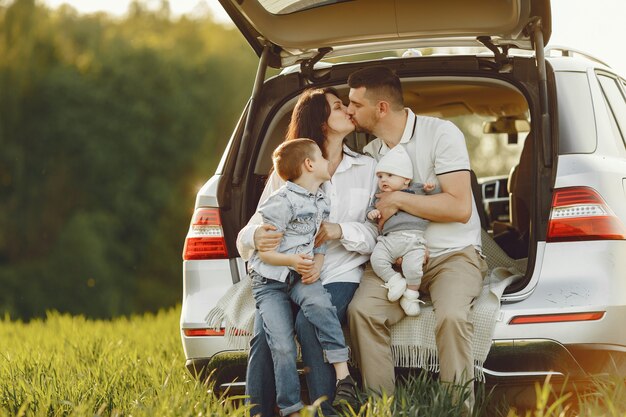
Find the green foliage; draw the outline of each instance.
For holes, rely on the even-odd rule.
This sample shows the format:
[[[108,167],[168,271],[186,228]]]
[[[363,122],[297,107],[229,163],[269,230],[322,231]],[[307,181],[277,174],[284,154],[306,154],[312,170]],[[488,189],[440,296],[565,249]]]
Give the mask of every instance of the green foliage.
[[[120,20],[101,14],[83,16],[67,6],[51,11],[30,0],[16,0],[9,6],[0,6],[0,146],[0,274],[0,310],[22,318],[40,317],[47,309],[105,317],[157,309],[180,301],[180,255],[198,185],[210,178],[241,109],[250,93],[257,57],[234,28],[227,28],[207,18],[171,20],[165,2],[160,11],[150,12],[139,2],[133,2],[128,17]]]

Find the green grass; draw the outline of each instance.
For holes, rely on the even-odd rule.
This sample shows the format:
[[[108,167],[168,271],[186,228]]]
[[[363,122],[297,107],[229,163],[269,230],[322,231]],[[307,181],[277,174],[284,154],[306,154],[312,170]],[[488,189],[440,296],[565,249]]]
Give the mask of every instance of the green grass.
[[[185,367],[178,327],[179,310],[173,309],[159,314],[116,319],[112,321],[95,321],[50,312],[45,320],[36,320],[27,324],[5,320],[0,323],[0,416],[166,416],[245,415],[243,406],[237,411],[230,400],[207,395],[207,388],[188,375]]]
[[[179,309],[175,308],[152,315],[137,316],[106,321],[93,321],[81,317],[49,313],[46,319],[24,323],[6,318],[0,321],[0,416],[187,416],[242,417],[248,415],[248,409],[239,398],[213,395],[212,390],[190,376],[186,371],[178,327]],[[626,386],[620,378],[605,377],[597,380],[593,389],[583,393],[551,395],[549,383],[539,388],[537,406],[534,410],[511,410],[498,399],[479,393],[475,415],[498,415],[512,417],[556,417],[568,415],[626,417]],[[412,376],[399,385],[394,396],[368,400],[359,411],[346,411],[345,416],[379,417],[388,416],[461,416],[461,408],[453,403],[454,389],[440,384],[425,375]],[[312,406],[303,412],[303,417],[313,415],[316,407]],[[501,404],[495,409],[493,402]]]

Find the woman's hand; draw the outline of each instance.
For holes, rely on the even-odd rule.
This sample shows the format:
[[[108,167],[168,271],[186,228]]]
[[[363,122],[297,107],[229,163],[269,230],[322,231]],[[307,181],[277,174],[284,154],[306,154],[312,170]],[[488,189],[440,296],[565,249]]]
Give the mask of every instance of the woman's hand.
[[[317,234],[316,234],[314,246],[318,247],[327,241],[332,240],[340,239],[342,236],[342,230],[340,225],[336,223],[322,222],[319,229]]]
[[[272,225],[268,224],[261,224],[256,230],[254,234],[254,244],[256,249],[261,252],[266,251],[270,251],[277,250],[283,236],[283,232],[276,232],[276,227]]]

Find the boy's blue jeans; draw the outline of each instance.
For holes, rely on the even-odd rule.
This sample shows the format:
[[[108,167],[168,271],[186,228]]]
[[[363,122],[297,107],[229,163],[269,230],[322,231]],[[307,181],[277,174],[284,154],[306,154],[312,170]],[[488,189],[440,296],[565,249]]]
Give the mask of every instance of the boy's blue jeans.
[[[263,322],[257,310],[255,317],[254,334],[250,344],[250,359],[247,370],[246,379],[246,394],[251,405],[250,415],[265,417],[274,417],[274,407],[276,403],[276,391],[272,359],[263,328]],[[324,415],[333,415],[334,411],[331,405],[334,399],[336,377],[334,368],[331,364],[324,362],[323,350],[318,340],[314,326],[308,321],[302,312],[298,311],[295,322],[296,332],[301,347],[303,363],[309,370],[305,374],[309,396],[312,402],[324,396],[328,399],[322,403],[321,408]],[[347,317],[347,308],[359,284],[348,282],[335,282],[323,286],[331,296],[332,303],[336,308],[340,323],[345,324]]]
[[[300,386],[296,363],[297,350],[294,338],[295,334],[291,301],[300,306],[301,312],[316,329],[317,338],[323,349],[325,362],[332,363],[347,361],[348,351],[336,311],[327,292],[319,281],[312,284],[303,284],[298,274],[292,271],[285,282],[274,281],[252,273],[252,292],[256,302],[258,317],[263,331],[262,333],[255,322],[255,332],[252,342],[249,367],[257,366],[262,358],[254,350],[255,342],[264,331],[266,341],[271,353],[276,391],[276,399],[281,415],[287,415],[303,408],[300,396]],[[262,374],[260,379],[246,381],[249,386],[263,386],[265,382]]]

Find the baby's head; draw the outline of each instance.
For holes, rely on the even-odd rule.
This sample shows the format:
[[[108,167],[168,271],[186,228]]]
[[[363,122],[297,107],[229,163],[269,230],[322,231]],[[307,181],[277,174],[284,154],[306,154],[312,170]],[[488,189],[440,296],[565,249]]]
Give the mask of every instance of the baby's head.
[[[408,154],[403,146],[397,145],[381,158],[376,167],[376,174],[378,178],[378,186],[381,191],[396,191],[404,189],[409,185],[413,177],[413,168],[411,160]]]

